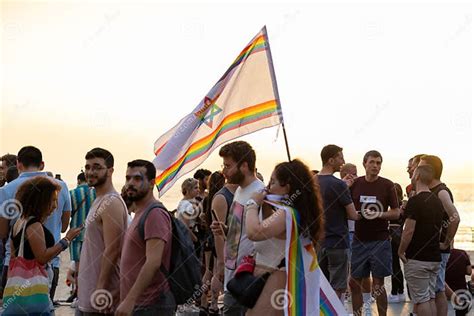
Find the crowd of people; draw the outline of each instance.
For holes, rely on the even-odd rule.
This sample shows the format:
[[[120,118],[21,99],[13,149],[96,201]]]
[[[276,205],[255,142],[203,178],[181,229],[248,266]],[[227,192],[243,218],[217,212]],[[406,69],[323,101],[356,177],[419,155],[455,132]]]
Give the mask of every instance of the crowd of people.
[[[274,293],[285,290],[287,283],[287,264],[292,264],[286,256],[287,218],[284,206],[289,206],[297,212],[299,235],[312,245],[322,271],[341,302],[351,304],[353,315],[371,315],[371,304],[375,299],[378,315],[386,315],[389,302],[404,302],[408,295],[413,303],[412,315],[447,315],[449,300],[467,289],[465,277],[472,273],[469,257],[464,251],[454,248],[453,242],[460,220],[450,189],[441,180],[443,165],[439,157],[432,155],[417,155],[409,159],[407,170],[411,183],[404,191],[400,185],[380,176],[383,159],[379,151],[369,150],[363,157],[364,174],[359,177],[356,165],[345,162],[342,147],[327,144],[321,151],[322,168],[317,172],[298,159],[276,164],[266,185],[256,168],[256,154],[251,145],[243,141],[237,141],[221,146],[222,169],[214,172],[202,168],[181,184],[182,200],[169,210],[154,197],[156,170],[150,161],[138,159],[129,162],[126,167],[125,185],[119,192],[113,185],[114,157],[107,149],[95,148],[86,153],[84,169],[77,177],[77,187],[69,191],[64,181],[45,171],[41,150],[32,146],[25,146],[15,155],[8,154],[1,157],[0,172],[0,224],[3,306],[5,315],[27,314],[54,315],[55,293],[59,277],[59,254],[68,248],[72,263],[68,280],[73,286],[70,301],[77,315],[173,315],[185,305],[201,315],[284,315],[284,302],[274,300]],[[178,266],[194,263],[179,255],[191,249],[188,256],[196,259],[198,280],[188,289],[177,289],[181,273],[193,273]],[[231,283],[246,273],[262,284],[239,290]],[[385,277],[391,277],[391,293],[386,295]],[[456,309],[456,315],[466,315],[470,306]],[[195,292],[183,303],[181,292]]]

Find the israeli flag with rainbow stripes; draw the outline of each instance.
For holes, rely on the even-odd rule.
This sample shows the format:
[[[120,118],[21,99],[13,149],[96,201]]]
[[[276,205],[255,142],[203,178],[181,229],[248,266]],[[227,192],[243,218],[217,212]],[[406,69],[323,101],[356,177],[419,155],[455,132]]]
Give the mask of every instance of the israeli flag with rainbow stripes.
[[[155,158],[153,162],[157,170],[156,185],[161,196],[183,175],[198,167],[219,145],[244,135],[252,133],[261,129],[279,125],[282,121],[282,115],[266,28],[264,26],[238,56],[217,83],[192,111],[175,126],[159,138],[154,145]]]

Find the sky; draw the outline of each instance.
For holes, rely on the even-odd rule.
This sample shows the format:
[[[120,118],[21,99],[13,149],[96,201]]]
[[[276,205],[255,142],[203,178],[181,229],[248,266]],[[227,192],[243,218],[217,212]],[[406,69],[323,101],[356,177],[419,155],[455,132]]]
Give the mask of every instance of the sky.
[[[227,69],[238,54],[263,26],[267,26],[283,113],[292,158],[300,158],[314,169],[321,169],[320,152],[324,145],[333,143],[343,147],[346,161],[356,163],[362,173],[362,157],[367,150],[376,149],[383,154],[382,176],[404,184],[408,183],[405,167],[409,158],[418,153],[435,154],[444,160],[443,180],[450,183],[472,183],[474,176],[472,122],[472,3],[399,3],[317,2],[276,4],[243,2],[239,4],[223,3],[169,3],[130,1],[81,2],[63,1],[1,1],[1,66],[0,153],[16,153],[23,145],[34,145],[42,150],[47,169],[61,174],[68,183],[73,183],[84,162],[85,152],[94,147],[105,147],[114,154],[116,163],[114,180],[122,184],[127,162],[137,158],[153,160],[153,142],[193,109]],[[287,160],[281,129],[272,128],[244,137],[257,151],[257,167],[268,178],[276,163]],[[202,166],[216,171],[222,163],[215,151]]]

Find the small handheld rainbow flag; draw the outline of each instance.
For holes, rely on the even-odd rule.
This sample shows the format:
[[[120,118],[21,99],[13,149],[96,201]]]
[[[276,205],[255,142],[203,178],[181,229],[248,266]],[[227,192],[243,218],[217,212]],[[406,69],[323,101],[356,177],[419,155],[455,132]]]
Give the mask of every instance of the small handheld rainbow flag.
[[[250,42],[237,57],[229,68],[210,91],[202,98],[197,107],[174,127],[161,136],[154,144],[154,152],[156,156],[153,162],[157,171],[155,182],[161,196],[175,183],[180,176],[191,171],[200,165],[210,154],[219,145],[236,138],[259,130],[277,125],[282,122],[282,115],[266,29],[265,26]]]
[[[330,316],[336,316],[349,315],[345,309],[319,267],[316,254],[313,246],[310,240],[300,235],[299,228],[300,219],[298,211],[290,206],[267,201],[265,202],[277,208],[285,211],[286,217],[286,244],[285,259],[287,270],[287,277],[285,301],[284,308],[285,316],[307,316],[311,315]]]

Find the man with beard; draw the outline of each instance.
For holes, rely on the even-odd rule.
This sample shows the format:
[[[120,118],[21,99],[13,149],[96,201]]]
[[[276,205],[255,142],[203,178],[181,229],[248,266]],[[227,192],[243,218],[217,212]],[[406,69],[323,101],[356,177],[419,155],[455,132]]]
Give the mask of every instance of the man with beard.
[[[8,209],[0,209],[0,238],[9,238],[6,243],[5,264],[3,268],[3,273],[2,282],[4,287],[6,281],[8,268],[10,257],[10,242],[9,233],[10,229],[16,221],[17,217],[21,211],[22,207],[15,198],[16,193],[21,184],[35,176],[40,176],[49,177],[48,172],[43,172],[44,164],[41,151],[37,148],[33,146],[25,146],[18,151],[17,160],[17,166],[20,173],[19,177],[2,188],[2,194],[0,194],[0,204]],[[61,239],[61,233],[66,232],[69,224],[71,209],[71,203],[67,186],[64,182],[50,178],[51,181],[56,181],[57,184],[61,186],[61,190],[58,196],[58,206],[54,211],[47,219],[44,225],[53,235],[56,243]],[[53,259],[50,263],[52,268],[53,276],[50,289],[50,298],[53,301],[59,277],[59,271],[60,261],[59,256]]]
[[[6,183],[11,182],[7,180],[7,172],[10,167],[16,167],[17,156],[12,154],[7,154],[1,157],[0,158],[0,187],[4,186]]]
[[[96,199],[92,205],[85,222],[85,232],[83,246],[80,258],[81,266],[78,277],[78,308],[75,315],[92,315],[97,313],[114,315],[113,314],[120,300],[119,261],[124,236],[127,226],[127,209],[123,200],[112,184],[114,158],[110,152],[101,148],[94,148],[86,154],[85,174],[89,186],[96,189]]]
[[[117,310],[116,315],[174,315],[176,306],[169,284],[164,274],[159,271],[162,263],[166,269],[170,270],[171,248],[172,240],[171,221],[167,211],[157,205],[158,201],[153,196],[154,181],[156,176],[156,171],[154,166],[151,162],[143,160],[135,160],[128,163],[126,174],[126,193],[129,200],[134,202],[134,209],[135,215],[125,235],[120,265],[121,278],[120,282],[121,296],[121,303]],[[143,221],[143,237],[139,232],[139,224]],[[152,208],[146,216],[147,211],[151,206]],[[144,222],[141,217],[146,215]]]
[[[256,203],[251,198],[255,192],[260,192],[265,189],[265,185],[255,176],[256,155],[254,150],[247,142],[241,141],[235,141],[224,146],[220,149],[219,154],[223,159],[223,173],[229,183],[238,184],[239,186],[236,191],[229,215],[229,227],[224,248],[224,257],[225,263],[224,284],[226,285],[233,276],[236,269],[244,256],[250,255],[254,250],[253,242],[249,240],[245,232],[245,228],[244,207],[249,203]],[[247,309],[238,303],[225,287],[224,292],[224,315],[245,315]],[[219,235],[223,234],[224,223],[215,221],[211,225],[214,234]]]

